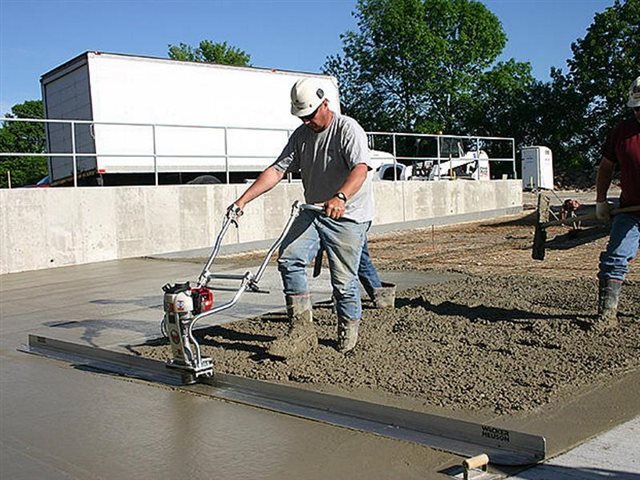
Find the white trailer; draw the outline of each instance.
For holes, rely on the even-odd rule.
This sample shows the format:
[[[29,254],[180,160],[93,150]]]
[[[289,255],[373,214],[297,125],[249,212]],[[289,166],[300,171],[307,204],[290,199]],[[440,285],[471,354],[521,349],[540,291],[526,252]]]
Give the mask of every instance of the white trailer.
[[[107,185],[155,183],[156,171],[161,183],[181,183],[206,174],[215,176],[219,181],[253,178],[277,157],[291,132],[300,125],[300,120],[290,114],[290,88],[301,77],[314,77],[323,85],[332,111],[341,112],[336,78],[319,74],[227,66],[97,52],[86,52],[41,76],[41,82],[46,118],[74,120],[78,122],[46,123],[48,152],[57,155],[49,158],[50,182],[54,184],[73,181],[74,157],[80,184],[103,184]]]

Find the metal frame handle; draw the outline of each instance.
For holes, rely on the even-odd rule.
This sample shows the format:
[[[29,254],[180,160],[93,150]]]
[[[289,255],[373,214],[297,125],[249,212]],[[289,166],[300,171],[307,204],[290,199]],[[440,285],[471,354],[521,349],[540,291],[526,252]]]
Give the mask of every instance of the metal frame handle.
[[[247,289],[256,288],[264,273],[270,259],[275,251],[279,248],[297,216],[299,215],[301,210],[307,210],[318,213],[324,213],[324,207],[320,205],[308,204],[301,204],[298,200],[292,204],[290,216],[280,235],[274,242],[270,248],[255,275],[248,271],[242,276],[233,277],[242,281],[233,298],[228,302],[201,313],[194,317],[189,326],[189,336],[191,334],[193,327],[197,321],[225,310],[235,305],[239,300],[241,296]],[[210,279],[217,278],[215,274],[211,273],[210,268],[218,254],[222,240],[232,222],[237,226],[237,220],[242,214],[242,210],[230,208],[227,212],[222,226],[208,260],[200,276],[198,283],[198,287],[205,287]],[[231,278],[230,275],[225,278]]]

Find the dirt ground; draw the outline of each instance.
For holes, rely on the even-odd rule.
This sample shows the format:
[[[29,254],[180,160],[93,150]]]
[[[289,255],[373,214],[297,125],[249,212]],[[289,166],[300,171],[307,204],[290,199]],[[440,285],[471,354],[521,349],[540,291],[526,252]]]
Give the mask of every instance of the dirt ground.
[[[314,312],[320,344],[312,353],[284,362],[266,356],[267,344],[287,330],[286,317],[282,312],[198,332],[204,355],[213,357],[216,371],[298,385],[323,391],[340,392],[366,399],[372,396],[406,399],[414,405],[450,412],[475,411],[495,415],[524,414],[640,368],[640,268],[634,264],[623,288],[619,312],[620,326],[600,335],[585,328],[596,312],[598,256],[608,240],[606,227],[585,225],[577,234],[564,227],[550,229],[545,261],[530,259],[536,213],[529,209],[522,214],[485,222],[399,232],[370,238],[370,251],[384,279],[384,271],[424,270],[460,273],[457,279],[430,286],[421,286],[398,292],[395,310],[380,311],[365,302],[359,345],[350,357],[335,351],[336,319],[330,307],[316,306]],[[169,358],[169,347],[162,341],[136,348],[137,353],[156,358]]]

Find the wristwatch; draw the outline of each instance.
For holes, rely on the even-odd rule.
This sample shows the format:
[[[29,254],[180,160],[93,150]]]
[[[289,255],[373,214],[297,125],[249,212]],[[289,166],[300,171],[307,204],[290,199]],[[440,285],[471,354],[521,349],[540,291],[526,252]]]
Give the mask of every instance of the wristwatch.
[[[333,196],[338,198],[341,200],[346,203],[347,201],[347,197],[343,192],[339,191]]]

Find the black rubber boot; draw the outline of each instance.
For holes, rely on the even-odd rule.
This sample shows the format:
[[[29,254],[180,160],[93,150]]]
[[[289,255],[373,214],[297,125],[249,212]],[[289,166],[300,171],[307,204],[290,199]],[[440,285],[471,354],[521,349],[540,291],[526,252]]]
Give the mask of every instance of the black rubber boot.
[[[610,279],[599,279],[598,306],[598,316],[595,321],[591,324],[590,329],[597,332],[601,332],[614,327],[618,324],[617,317],[617,311],[620,293],[623,281]]]
[[[290,324],[288,332],[283,337],[279,338],[272,343],[268,349],[267,353],[273,356],[285,359],[294,357],[310,351],[318,345],[318,338],[313,323],[311,301],[309,293],[304,295],[286,296],[287,312]]]
[[[345,354],[354,349],[357,343],[360,320],[349,320],[338,317],[338,331],[337,350],[341,353]]]
[[[375,309],[395,308],[396,285],[392,283],[382,282],[382,287],[373,289],[372,299],[374,303]]]

